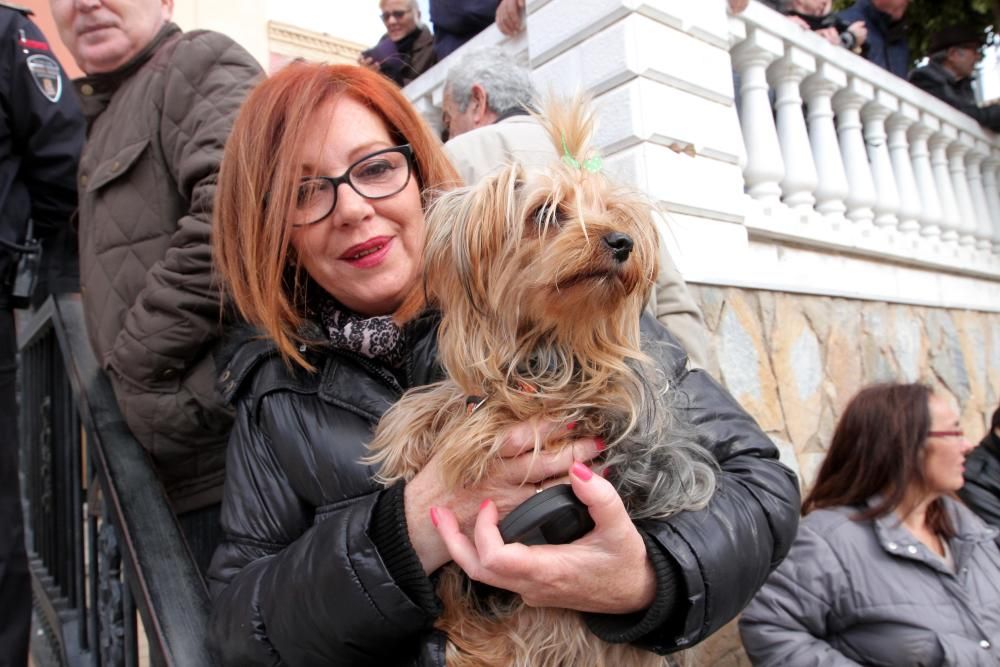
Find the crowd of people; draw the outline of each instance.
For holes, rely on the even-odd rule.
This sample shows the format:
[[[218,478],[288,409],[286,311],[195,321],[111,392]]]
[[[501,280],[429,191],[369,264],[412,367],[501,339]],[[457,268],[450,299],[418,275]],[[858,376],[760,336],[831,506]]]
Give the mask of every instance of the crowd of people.
[[[457,562],[473,580],[515,582],[514,572],[536,571],[531,590],[510,589],[544,605],[579,611],[598,639],[665,654],[693,646],[739,615],[742,638],[754,665],[893,664],[992,665],[1000,658],[1000,407],[978,448],[964,437],[955,403],[922,384],[887,384],[864,388],[844,410],[816,482],[802,505],[797,481],[759,426],[706,371],[709,335],[699,309],[664,246],[641,324],[647,353],[667,377],[678,429],[693,436],[714,471],[714,491],[705,506],[658,518],[633,519],[614,480],[593,472],[606,455],[603,434],[569,429],[571,446],[536,452],[537,423],[511,428],[499,459],[482,485],[449,486],[435,458],[410,479],[385,485],[366,461],[366,445],[381,417],[405,393],[442,379],[437,338],[442,316],[431,303],[400,321],[408,296],[420,292],[428,213],[445,193],[494,177],[498,165],[516,164],[523,173],[572,168],[581,184],[606,178],[597,163],[557,151],[546,132],[529,72],[495,48],[470,51],[449,60],[440,139],[399,90],[494,21],[508,36],[525,29],[524,0],[430,3],[431,32],[415,0],[380,0],[385,36],[353,66],[294,63],[267,78],[245,49],[217,31],[184,32],[171,21],[172,0],[49,0],[58,31],[84,76],[70,83],[27,11],[0,5],[0,33],[11,47],[0,52],[0,392],[0,527],[0,664],[26,664],[31,597],[17,477],[14,308],[29,308],[46,294],[80,290],[90,341],[132,433],[149,454],[215,598],[209,637],[223,664],[446,664],[435,572]],[[797,24],[923,87],[996,130],[996,110],[976,106],[969,84],[983,36],[958,25],[933,37],[929,64],[914,70],[900,30],[907,0],[863,0],[831,19],[829,1],[791,0],[776,7]],[[569,483],[597,524],[580,542],[539,547],[497,544],[499,519],[543,487]],[[24,289],[26,271],[39,273],[34,289]],[[747,0],[729,0],[730,12],[743,11]],[[662,239],[664,220],[650,219]]]

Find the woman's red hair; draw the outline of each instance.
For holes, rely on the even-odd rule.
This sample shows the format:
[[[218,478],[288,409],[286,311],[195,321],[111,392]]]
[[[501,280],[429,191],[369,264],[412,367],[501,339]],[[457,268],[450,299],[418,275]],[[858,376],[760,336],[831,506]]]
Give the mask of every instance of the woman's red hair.
[[[384,123],[394,142],[412,146],[415,174],[422,191],[425,208],[435,192],[456,186],[460,180],[442,150],[439,140],[394,83],[379,74],[358,66],[293,63],[257,86],[245,102],[235,122],[224,153],[214,207],[214,260],[228,297],[245,320],[254,325],[275,342],[283,358],[311,370],[299,347],[308,342],[298,331],[306,318],[306,282],[298,269],[290,241],[289,214],[303,169],[299,161],[301,147],[317,107],[336,97],[346,95],[370,108]]]

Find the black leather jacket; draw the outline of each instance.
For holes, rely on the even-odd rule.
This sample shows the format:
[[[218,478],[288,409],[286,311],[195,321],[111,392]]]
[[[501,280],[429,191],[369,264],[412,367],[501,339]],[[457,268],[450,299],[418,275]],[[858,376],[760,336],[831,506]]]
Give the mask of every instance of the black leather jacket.
[[[979,517],[992,526],[1000,528],[1000,438],[991,430],[966,459],[965,483],[958,495]],[[997,539],[1000,546],[1000,535]]]
[[[438,380],[440,372],[436,362],[436,317],[425,316],[405,329],[410,354],[405,369],[396,376],[366,360],[330,348],[309,353],[318,373],[288,370],[268,342],[249,337],[240,344],[222,376],[225,394],[237,404],[237,419],[229,444],[222,521],[225,536],[208,573],[215,600],[210,631],[213,643],[226,665],[443,665],[443,638],[431,628],[437,611],[431,581],[419,570],[399,568],[399,551],[408,551],[411,565],[418,562],[408,541],[390,554],[379,541],[381,508],[399,488],[382,489],[371,480],[372,471],[359,464],[376,421],[406,388]],[[661,653],[692,646],[736,616],[786,554],[797,528],[800,501],[796,475],[777,461],[777,449],[733,398],[704,371],[687,369],[685,354],[677,348],[661,361],[672,374],[674,391],[681,392],[681,405],[722,466],[717,491],[706,509],[639,524],[655,563],[666,555],[682,583],[677,611],[657,627],[644,628],[642,636],[629,636],[627,626],[642,627],[642,619],[621,618],[626,629],[615,636]],[[673,341],[652,317],[643,316],[643,334],[648,340]],[[659,587],[658,596],[676,596]]]

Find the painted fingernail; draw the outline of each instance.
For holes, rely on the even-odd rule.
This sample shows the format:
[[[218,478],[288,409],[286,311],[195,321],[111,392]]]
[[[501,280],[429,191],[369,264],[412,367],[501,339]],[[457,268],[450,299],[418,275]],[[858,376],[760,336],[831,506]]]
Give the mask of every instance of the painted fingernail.
[[[487,507],[490,503],[490,499],[487,499],[483,500],[480,506],[480,511],[481,511]]]
[[[604,451],[607,447],[606,441],[601,437],[599,436],[595,438],[595,445],[598,452]]]
[[[434,526],[437,527],[439,522],[438,512],[436,507],[430,507],[430,514],[431,520]]]
[[[569,432],[575,429],[577,425],[577,421],[572,421],[568,423],[567,422],[566,428]]]
[[[588,481],[593,477],[593,472],[587,467],[581,463],[575,462],[571,468],[571,472],[583,481]]]

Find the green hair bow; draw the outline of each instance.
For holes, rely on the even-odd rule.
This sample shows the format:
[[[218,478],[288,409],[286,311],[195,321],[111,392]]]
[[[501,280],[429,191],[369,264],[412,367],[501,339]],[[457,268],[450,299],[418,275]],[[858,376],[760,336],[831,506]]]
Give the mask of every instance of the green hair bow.
[[[591,173],[597,173],[603,168],[603,160],[599,155],[595,155],[587,159],[582,163],[571,155],[568,149],[566,142],[565,137],[562,137],[562,144],[564,151],[562,158],[562,162],[573,168],[585,170]]]

